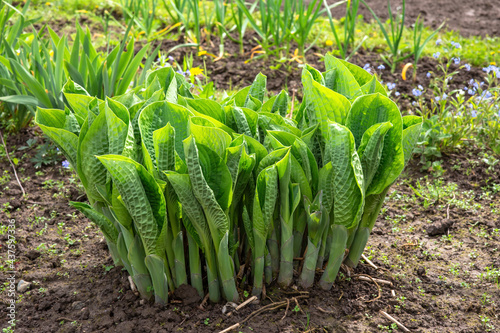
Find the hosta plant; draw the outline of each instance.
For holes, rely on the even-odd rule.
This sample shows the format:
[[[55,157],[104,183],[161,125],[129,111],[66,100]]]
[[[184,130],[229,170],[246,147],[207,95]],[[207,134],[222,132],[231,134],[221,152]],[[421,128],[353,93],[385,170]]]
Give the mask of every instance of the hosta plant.
[[[203,297],[207,291],[212,301],[237,301],[242,288],[251,288],[254,295],[260,296],[265,285],[276,281],[285,288],[296,282],[305,289],[314,285],[317,268],[325,269],[317,284],[325,290],[332,287],[342,262],[355,267],[363,251],[387,193],[407,163],[420,130],[420,118],[412,116],[403,117],[395,103],[390,100],[381,84],[372,76],[361,68],[327,55],[325,59],[326,71],[322,73],[309,66],[304,67],[302,77],[304,96],[302,104],[294,110],[286,91],[268,97],[265,75],[259,74],[251,86],[244,88],[220,102],[191,95],[189,82],[170,68],[162,68],[148,73],[142,88],[103,100],[91,96],[78,84],[70,82],[64,87],[65,110],[37,109],[36,122],[64,153],[78,175],[87,193],[89,203],[70,203],[101,228],[115,262],[124,266],[133,279],[143,297],[166,303],[169,291],[189,282]],[[293,259],[303,257],[302,263]]]

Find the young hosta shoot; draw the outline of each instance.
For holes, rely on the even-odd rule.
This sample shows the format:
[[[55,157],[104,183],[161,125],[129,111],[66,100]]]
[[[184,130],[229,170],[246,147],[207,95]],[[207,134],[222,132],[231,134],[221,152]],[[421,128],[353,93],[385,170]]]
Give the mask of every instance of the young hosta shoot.
[[[327,211],[322,204],[322,193],[321,191],[311,203],[306,197],[304,205],[306,210],[308,231],[308,241],[306,251],[304,255],[304,262],[301,274],[299,278],[299,285],[304,288],[308,288],[313,285],[318,255],[323,235],[327,228],[329,221],[329,216]]]
[[[265,284],[276,280],[284,289],[294,283],[294,272],[299,271],[298,283],[303,289],[313,286],[317,269],[324,269],[318,285],[327,291],[335,281],[341,264],[356,266],[390,187],[395,181],[408,161],[420,132],[421,118],[413,116],[403,117],[377,80],[361,68],[327,55],[325,59],[326,73],[307,66],[303,69],[304,102],[292,113],[288,94],[284,91],[268,98],[266,90],[266,76],[259,74],[251,85],[224,99],[223,103],[193,95],[185,78],[169,68],[161,68],[144,74],[143,89],[134,89],[122,95],[102,100],[70,80],[62,87],[66,109],[38,109],[35,120],[45,134],[54,141],[76,171],[86,191],[89,203],[71,203],[102,230],[115,264],[124,266],[143,297],[163,304],[168,302],[168,293],[188,282],[202,297],[208,291],[211,301],[218,302],[223,298],[233,303],[240,299],[239,280],[251,282],[252,293],[260,298]],[[302,263],[293,259],[303,256]]]

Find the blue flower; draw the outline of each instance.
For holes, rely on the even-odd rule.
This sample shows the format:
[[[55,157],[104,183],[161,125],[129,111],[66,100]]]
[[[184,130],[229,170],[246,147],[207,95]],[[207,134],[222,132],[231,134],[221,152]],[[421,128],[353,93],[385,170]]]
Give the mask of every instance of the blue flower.
[[[377,69],[382,70],[386,69],[384,68],[386,67],[382,64],[378,66]]]
[[[442,100],[446,100],[448,96],[445,92],[442,97]]]
[[[417,104],[416,101],[413,101],[412,104],[414,106],[418,105]]]
[[[453,61],[455,65],[459,65],[460,61],[460,58],[452,58]]]
[[[400,96],[400,92],[396,91],[395,94],[395,96]]]
[[[471,115],[473,118],[477,117],[477,111],[475,110],[471,110]]]
[[[435,99],[436,102],[439,102],[440,101],[440,97],[438,96],[436,96]]]
[[[171,62],[174,62],[175,61],[173,57],[172,56],[168,56],[168,60]]]
[[[499,77],[500,77],[500,71],[498,67],[493,65],[489,65],[488,67],[483,68],[483,71],[487,73],[489,73],[493,71],[496,76]]]
[[[365,70],[369,73],[371,74],[372,73],[371,71],[370,64],[368,63],[366,63],[363,68]]]
[[[471,67],[470,64],[465,64],[464,66],[467,71],[470,71]]]
[[[421,86],[423,85],[418,85],[418,89],[420,90],[424,90],[425,89]]]
[[[483,91],[481,95],[481,98],[488,99],[493,97],[492,93],[489,91]]]
[[[431,73],[429,72],[427,72],[426,76],[428,77],[426,78],[431,78]]]
[[[67,169],[68,168],[70,167],[70,163],[66,160],[62,162],[62,166]]]
[[[184,72],[181,70],[180,70],[175,71],[179,74],[184,75]]]
[[[436,42],[436,46],[440,46],[442,44],[442,40],[441,39],[437,39]]]
[[[468,92],[468,94],[472,96],[475,95],[475,90],[469,89]]]
[[[433,57],[436,59],[438,59],[440,55],[440,52],[437,52],[433,54]]]
[[[387,87],[389,90],[393,90],[396,86],[396,84],[394,83],[389,83],[391,82],[387,83]]]
[[[56,151],[60,152],[59,151],[59,148],[56,147]]]
[[[412,94],[417,97],[422,95],[422,91],[418,89],[414,88],[412,91]]]
[[[474,79],[470,79],[469,81],[469,85],[473,85],[475,83]]]
[[[455,47],[456,49],[461,48],[461,45],[457,42],[452,41],[451,44],[451,45]]]
[[[190,71],[188,70],[183,74],[186,76],[190,76]]]

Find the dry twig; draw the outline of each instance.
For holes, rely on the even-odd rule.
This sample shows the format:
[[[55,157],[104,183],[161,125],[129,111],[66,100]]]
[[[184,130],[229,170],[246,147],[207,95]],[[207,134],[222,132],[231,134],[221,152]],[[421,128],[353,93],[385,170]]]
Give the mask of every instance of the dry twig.
[[[329,311],[322,308],[318,306],[315,307],[321,312],[327,314],[331,314],[335,313],[333,311]]]
[[[289,299],[287,299],[287,306],[285,312],[285,313],[281,319],[280,321],[282,321],[286,318],[289,307]]]
[[[365,275],[361,275],[356,277],[358,278],[356,279],[365,281],[369,282],[372,281],[376,281],[377,283],[386,285],[391,286],[393,285],[392,282],[385,280],[369,277],[363,276]]]
[[[220,333],[225,333],[237,328],[240,326],[240,323],[237,323],[219,332]]]
[[[0,129],[0,136],[7,158],[9,161],[14,173],[16,179],[18,184],[22,191],[23,195],[23,198],[26,194],[26,193],[21,183],[16,170],[15,166],[10,157],[7,147],[3,138],[3,133]]]
[[[410,332],[410,330],[404,326],[404,325],[393,317],[391,316],[387,313],[381,310],[380,311],[380,312],[383,316],[397,325],[405,332]]]
[[[367,264],[368,264],[376,270],[379,268],[370,260],[363,254],[361,256],[363,260],[365,260]]]
[[[207,293],[199,306],[200,309],[203,310],[204,310],[204,306],[208,300],[209,296],[209,293]]]
[[[241,309],[247,305],[255,300],[257,300],[257,296],[253,296],[251,297],[236,307],[235,310],[237,311]]]
[[[382,289],[375,279],[372,277],[368,275],[364,274],[359,274],[354,276],[360,278],[358,277],[364,276],[368,278],[377,286],[378,292],[378,296],[374,299],[366,301],[364,302],[374,302],[376,300],[380,299],[382,294],[381,293]]]

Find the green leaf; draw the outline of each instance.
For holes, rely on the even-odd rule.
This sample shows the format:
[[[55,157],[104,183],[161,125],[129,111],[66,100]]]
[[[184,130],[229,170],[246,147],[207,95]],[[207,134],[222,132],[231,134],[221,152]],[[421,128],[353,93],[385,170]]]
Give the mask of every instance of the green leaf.
[[[151,174],[149,174],[143,166],[127,157],[112,155],[98,156],[98,158],[109,172],[117,189],[120,194],[126,208],[131,216],[144,244],[147,255],[156,253],[156,240],[165,221],[166,209],[166,204],[163,192]]]
[[[10,59],[10,64],[13,70],[16,74],[20,76],[21,81],[27,86],[29,91],[33,94],[35,98],[37,98],[39,104],[44,107],[49,108],[54,107],[50,99],[48,94],[43,86],[20,64],[16,60]]]
[[[196,111],[211,117],[217,120],[222,123],[226,123],[226,116],[224,111],[220,104],[214,101],[206,99],[186,99],[187,103],[188,103],[189,107]]]
[[[252,84],[249,89],[248,94],[245,100],[244,106],[247,107],[247,103],[249,103],[250,99],[250,97],[253,97],[257,99],[262,105],[266,91],[267,77],[261,73],[259,73],[255,78],[253,83]]]
[[[358,66],[341,59],[339,59],[340,62],[345,65],[353,75],[360,86],[362,87],[368,83],[373,79],[372,75],[362,68]],[[376,87],[375,92],[382,94],[383,96],[387,96],[387,93],[385,89],[380,82],[376,81]]]
[[[260,172],[257,179],[253,213],[253,223],[254,237],[258,237],[263,240],[265,244],[272,222],[273,216],[278,195],[278,173],[276,165],[271,165]]]
[[[360,157],[364,178],[364,191],[366,191],[369,185],[370,185],[375,174],[378,169],[382,155],[384,144],[384,138],[388,131],[393,127],[389,121],[384,123],[379,123],[372,126],[365,131],[362,138],[361,143],[357,151]]]
[[[71,132],[65,127],[66,123],[66,115],[65,111],[56,109],[51,110],[49,109],[42,109],[38,108],[35,117],[35,121],[42,130],[60,149],[75,170],[76,169],[77,163],[78,136]]]
[[[325,60],[325,65],[326,69],[325,76],[325,86],[336,92],[341,94],[351,101],[363,94],[360,86],[356,80],[354,76],[344,64],[338,59],[328,54],[324,58]]]
[[[363,210],[364,199],[363,182],[363,173],[358,155],[355,149],[355,142],[353,134],[344,126],[334,123],[329,123],[330,134],[325,155],[328,155],[333,169],[333,205],[332,218],[334,224],[344,225],[348,230],[357,226]]]
[[[198,144],[201,144],[206,146],[218,154],[220,158],[224,158],[226,151],[226,149],[230,144],[232,140],[231,136],[221,129],[215,127],[201,126],[195,123],[195,119],[191,118],[189,124],[189,129],[191,134],[195,139]]]
[[[396,104],[388,98],[378,93],[375,94],[365,95],[357,99],[353,104],[347,120],[346,125],[351,131],[355,138],[356,146],[361,145],[362,136],[370,127],[376,124],[386,122],[390,122],[393,126],[388,132],[385,137],[383,150],[378,169],[373,179],[366,192],[367,195],[380,193],[398,177],[404,166],[404,155],[402,143],[402,137],[403,121],[399,110]]]
[[[307,70],[303,70],[302,75],[302,81],[304,88],[304,97],[306,101],[306,111],[309,122],[309,126],[317,125],[322,135],[322,138],[326,140],[328,135],[328,120],[336,122],[340,124],[344,124],[346,120],[350,107],[350,103],[347,98],[325,87],[313,80],[312,76]]]
[[[420,135],[422,124],[422,118],[420,117],[408,115],[403,117],[403,137],[402,142],[404,154],[404,165],[407,165]]]
[[[232,186],[226,187],[220,189],[222,193],[218,193],[220,196],[217,200],[216,195],[206,180],[206,176],[212,177],[217,174],[217,176],[225,174],[221,161],[217,161],[217,154],[212,152],[207,148],[200,151],[196,144],[194,139],[191,135],[184,142],[186,161],[193,191],[195,196],[202,206],[209,225],[214,245],[218,247],[222,238],[229,229],[229,222],[226,214],[220,203],[224,204],[227,208],[230,204],[229,199],[231,196]],[[226,167],[227,174],[231,180],[229,172]],[[201,169],[203,164],[206,170]],[[222,179],[215,180],[220,183]]]
[[[188,128],[190,113],[187,109],[181,106],[167,102],[155,102],[146,106],[141,112],[139,116],[138,123],[140,132],[140,136],[147,153],[148,153],[150,158],[154,158],[155,154],[154,151],[153,132],[165,126],[170,123],[173,128],[175,128],[175,147],[176,151],[183,160],[184,158],[183,140],[187,138],[189,133]]]

